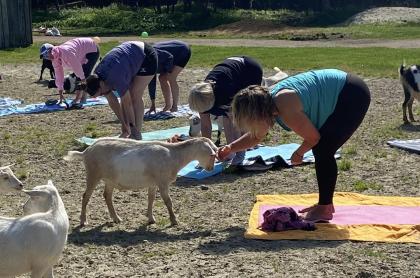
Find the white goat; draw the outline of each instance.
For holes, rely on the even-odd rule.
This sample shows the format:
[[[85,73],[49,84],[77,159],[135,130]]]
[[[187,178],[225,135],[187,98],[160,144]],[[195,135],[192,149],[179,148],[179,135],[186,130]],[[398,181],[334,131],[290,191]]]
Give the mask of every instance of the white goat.
[[[189,126],[190,124],[189,132],[189,136],[193,137],[197,137],[201,136],[201,120],[199,116],[200,115],[194,114],[189,118]],[[217,138],[215,144],[219,147],[221,139],[221,134],[223,130],[223,116],[216,116],[210,115],[212,122],[216,122],[218,127],[217,134]]]
[[[69,226],[69,220],[62,201],[57,190],[54,186],[51,180],[47,185],[36,186],[33,190],[22,190],[31,197],[24,205],[24,213],[26,216],[19,218],[10,218],[0,217],[0,277],[11,277],[30,272],[32,278],[53,277],[53,266],[58,260],[64,248],[67,238],[67,234]]]
[[[276,72],[277,73],[272,76],[268,77],[263,77],[262,83],[261,85],[269,88],[270,89],[275,86],[278,82],[288,77],[288,74],[282,71],[277,67],[273,68]]]
[[[5,193],[20,190],[23,188],[22,182],[15,176],[10,167],[11,166],[2,166],[4,167],[0,167],[0,193]]]
[[[110,215],[114,222],[118,223],[122,220],[116,213],[113,205],[112,196],[114,188],[122,190],[148,188],[148,205],[147,216],[150,224],[155,223],[155,219],[152,210],[157,187],[164,201],[169,213],[172,225],[176,225],[177,221],[172,209],[172,203],[169,193],[169,184],[176,180],[177,172],[192,161],[197,159],[202,167],[210,172],[213,168],[217,148],[211,140],[200,137],[177,143],[171,143],[155,141],[141,141],[117,138],[101,138],[83,152],[70,151],[64,160],[71,161],[77,158],[83,158],[86,171],[87,187],[83,196],[80,223],[81,227],[86,224],[86,208],[89,200],[96,186],[101,179],[105,182],[104,196]]]

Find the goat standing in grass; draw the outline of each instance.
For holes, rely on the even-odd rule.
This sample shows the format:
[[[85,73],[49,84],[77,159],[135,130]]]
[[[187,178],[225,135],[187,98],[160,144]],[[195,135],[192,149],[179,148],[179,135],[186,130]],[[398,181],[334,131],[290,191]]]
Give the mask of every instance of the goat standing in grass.
[[[69,226],[69,220],[62,201],[57,190],[50,180],[47,185],[36,186],[33,190],[22,190],[31,197],[24,205],[24,212],[26,216],[19,218],[12,218],[0,217],[0,277],[10,277],[30,272],[32,278],[53,277],[53,267],[57,262],[64,248],[67,238],[67,234]]]
[[[172,203],[169,193],[169,185],[176,180],[177,173],[191,161],[198,160],[201,166],[206,170],[210,171],[214,168],[215,154],[217,148],[211,140],[206,138],[196,138],[177,143],[172,143],[153,141],[149,142],[118,138],[101,138],[83,152],[70,151],[64,160],[71,161],[77,158],[83,158],[86,171],[87,187],[83,196],[80,223],[81,227],[86,224],[86,208],[89,200],[97,184],[102,179],[105,183],[104,196],[110,215],[114,222],[119,223],[122,219],[116,214],[112,200],[112,196],[114,188],[122,190],[148,188],[148,206],[147,215],[149,224],[156,223],[152,210],[157,188],[164,201],[169,213],[172,226],[176,225],[177,221],[172,208]]]

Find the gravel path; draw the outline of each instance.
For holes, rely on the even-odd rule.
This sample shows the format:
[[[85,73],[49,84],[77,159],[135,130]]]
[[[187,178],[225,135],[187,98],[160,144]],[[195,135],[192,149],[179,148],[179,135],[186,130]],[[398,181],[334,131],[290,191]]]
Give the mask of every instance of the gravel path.
[[[391,23],[389,22],[398,23],[403,23],[412,22],[416,23],[420,22],[420,8],[398,7],[380,7],[367,10],[359,13],[349,19],[346,23],[349,24],[360,24],[383,23]]]

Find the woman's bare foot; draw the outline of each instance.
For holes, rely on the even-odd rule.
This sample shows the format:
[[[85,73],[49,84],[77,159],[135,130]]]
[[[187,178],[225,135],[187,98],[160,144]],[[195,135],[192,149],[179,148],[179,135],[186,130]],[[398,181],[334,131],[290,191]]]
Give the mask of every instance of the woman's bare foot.
[[[170,107],[165,105],[165,106],[162,110],[162,112],[169,111],[170,111]]]
[[[305,220],[317,222],[318,221],[328,221],[333,219],[333,214],[335,211],[333,204],[330,204],[326,205],[314,205],[310,207],[300,210],[299,209],[299,213],[305,213],[303,217]]]

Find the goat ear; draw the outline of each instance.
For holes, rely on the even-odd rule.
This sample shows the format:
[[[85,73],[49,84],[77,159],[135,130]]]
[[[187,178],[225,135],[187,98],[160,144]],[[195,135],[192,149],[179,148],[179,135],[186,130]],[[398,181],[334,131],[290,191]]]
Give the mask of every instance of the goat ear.
[[[31,197],[36,197],[45,196],[47,193],[45,191],[37,190],[25,190],[23,189],[22,191]]]
[[[405,69],[405,65],[404,64],[400,66],[399,71],[400,75],[403,75]]]
[[[48,183],[46,183],[50,186],[54,186],[53,182],[51,181],[53,180],[48,180]]]
[[[5,168],[10,168],[16,164],[8,164],[10,165],[0,166],[0,170],[7,169]]]

